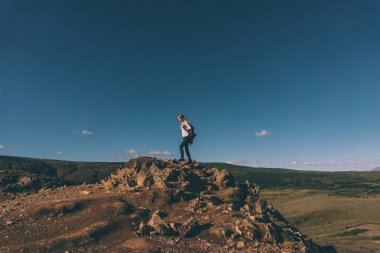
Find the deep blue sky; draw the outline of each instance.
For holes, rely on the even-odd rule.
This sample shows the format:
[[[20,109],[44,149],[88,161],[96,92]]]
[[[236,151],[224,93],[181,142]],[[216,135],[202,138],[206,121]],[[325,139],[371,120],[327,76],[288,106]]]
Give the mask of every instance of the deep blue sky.
[[[181,140],[177,113],[184,113],[196,128],[198,136],[190,151],[196,160],[229,162],[258,166],[321,170],[364,170],[380,166],[380,116],[380,0],[353,1],[306,1],[266,1],[101,1],[28,1],[0,0],[0,154],[86,161],[119,161],[146,154],[173,154],[168,157],[179,157],[178,146]],[[257,137],[262,130],[265,136]]]

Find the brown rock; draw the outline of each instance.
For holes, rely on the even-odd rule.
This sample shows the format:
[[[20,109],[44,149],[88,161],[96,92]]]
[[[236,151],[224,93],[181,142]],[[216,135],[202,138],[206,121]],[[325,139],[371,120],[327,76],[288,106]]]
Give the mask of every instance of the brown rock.
[[[147,226],[145,222],[141,222],[138,229],[137,234],[142,235],[148,235],[151,231],[150,227]]]
[[[241,249],[245,247],[245,242],[243,240],[239,240],[236,245],[237,249]]]
[[[168,224],[155,212],[147,224],[150,228],[157,232],[161,235],[167,236],[175,234],[174,233],[174,232]]]
[[[178,227],[178,232],[180,235],[181,236],[186,237],[190,237],[195,235],[200,232],[200,228],[201,228],[198,222],[194,217],[190,217],[190,218]]]

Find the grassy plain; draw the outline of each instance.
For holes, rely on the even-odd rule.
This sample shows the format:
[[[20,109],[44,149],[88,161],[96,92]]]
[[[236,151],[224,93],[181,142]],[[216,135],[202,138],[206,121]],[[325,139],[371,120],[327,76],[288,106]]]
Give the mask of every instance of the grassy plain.
[[[329,191],[306,189],[265,189],[261,192],[263,197],[277,209],[293,224],[303,233],[307,234],[318,243],[331,245],[335,246],[338,252],[346,253],[357,252],[380,252],[380,242],[378,239],[380,236],[380,194],[363,197],[344,197],[331,195]]]
[[[353,171],[337,172],[301,171],[273,168],[256,168],[220,163],[211,163],[207,165],[226,169],[233,173],[238,180],[242,181],[249,180],[258,184],[261,188],[261,196],[266,199],[303,233],[309,236],[318,243],[335,246],[338,252],[343,253],[364,252],[362,253],[380,252],[380,171],[357,172]]]

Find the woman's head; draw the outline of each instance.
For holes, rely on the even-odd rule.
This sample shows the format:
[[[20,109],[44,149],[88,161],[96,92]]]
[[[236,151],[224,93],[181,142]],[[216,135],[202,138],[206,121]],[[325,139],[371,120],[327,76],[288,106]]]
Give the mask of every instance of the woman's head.
[[[178,119],[181,123],[182,122],[187,120],[185,116],[182,114],[178,114]]]

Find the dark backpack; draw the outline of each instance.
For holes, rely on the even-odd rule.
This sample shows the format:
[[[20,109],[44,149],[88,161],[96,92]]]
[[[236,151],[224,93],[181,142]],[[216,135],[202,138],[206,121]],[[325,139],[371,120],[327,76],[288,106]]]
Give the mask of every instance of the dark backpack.
[[[189,123],[191,128],[189,131],[189,137],[190,135],[189,142],[190,145],[193,144],[193,141],[196,136],[195,130],[193,126]]]

